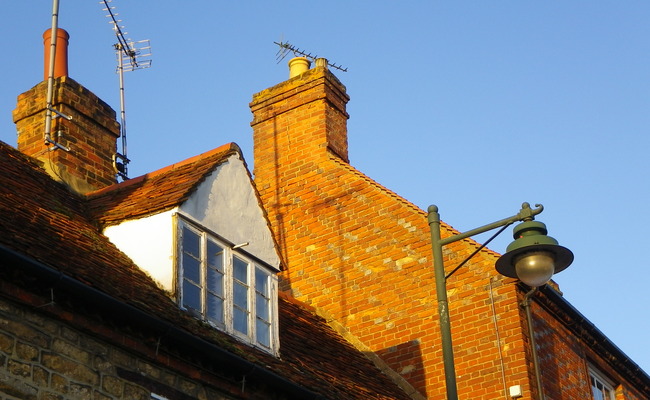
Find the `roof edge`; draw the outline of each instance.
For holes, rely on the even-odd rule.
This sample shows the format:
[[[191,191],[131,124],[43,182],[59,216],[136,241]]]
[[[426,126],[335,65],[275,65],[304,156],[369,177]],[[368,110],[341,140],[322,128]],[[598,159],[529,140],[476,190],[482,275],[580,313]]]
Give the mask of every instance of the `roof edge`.
[[[116,189],[130,186],[141,182],[148,179],[162,174],[189,164],[196,162],[201,159],[210,157],[220,153],[236,153],[243,159],[241,148],[235,142],[231,142],[197,155],[148,173],[139,176],[114,185],[110,186],[87,193],[86,197],[98,196]]]
[[[286,393],[306,399],[322,400],[324,397],[282,376],[267,368],[228,351],[175,325],[171,322],[160,318],[130,304],[124,302],[104,292],[90,286],[60,271],[54,269],[49,266],[4,246],[0,244],[0,259],[18,264],[41,278],[56,283],[56,287],[71,291],[93,303],[117,310],[122,316],[126,317],[155,331],[162,332],[167,337],[197,351],[210,355],[241,371],[246,371],[247,375],[255,374],[264,382]]]
[[[534,299],[538,301],[540,305],[554,316],[571,331],[575,333],[582,342],[586,339],[592,342],[589,347],[593,350],[630,382],[638,385],[635,389],[640,391],[645,395],[650,395],[650,376],[615,344],[587,318],[580,312],[552,286],[546,285],[539,290],[544,296],[535,296]],[[567,319],[575,322],[571,324],[566,323]]]

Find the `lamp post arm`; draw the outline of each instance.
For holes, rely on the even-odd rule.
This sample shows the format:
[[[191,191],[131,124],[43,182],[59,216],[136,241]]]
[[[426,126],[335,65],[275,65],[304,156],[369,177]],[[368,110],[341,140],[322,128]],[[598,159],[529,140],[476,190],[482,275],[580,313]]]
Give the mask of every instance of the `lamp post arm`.
[[[439,241],[440,245],[443,246],[479,234],[519,221],[530,220],[534,219],[534,216],[542,212],[544,208],[542,204],[536,204],[536,209],[531,209],[529,203],[523,203],[520,211],[515,215],[468,231],[447,237]],[[433,212],[437,214],[437,206],[429,206],[429,220],[431,220]],[[439,215],[437,217],[439,220]]]

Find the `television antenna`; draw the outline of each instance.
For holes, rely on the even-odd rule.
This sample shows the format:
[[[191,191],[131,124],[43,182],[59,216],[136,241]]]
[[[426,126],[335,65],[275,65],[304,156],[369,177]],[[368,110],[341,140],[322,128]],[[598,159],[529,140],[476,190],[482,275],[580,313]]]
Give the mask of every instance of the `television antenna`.
[[[282,61],[287,55],[290,52],[297,56],[299,55],[310,59],[314,61],[319,58],[322,58],[302,50],[295,46],[287,42],[279,41],[281,42],[274,42],[274,44],[278,45],[279,49],[276,54],[276,58],[278,63]],[[327,65],[331,67],[342,71],[347,73],[347,69],[338,64],[333,63],[327,60]]]
[[[128,180],[128,165],[130,160],[127,156],[126,123],[125,101],[124,72],[128,72],[151,67],[151,48],[149,40],[143,40],[135,42],[126,38],[127,32],[123,32],[124,26],[119,25],[122,21],[116,18],[118,14],[114,12],[115,7],[109,5],[113,0],[103,0],[99,3],[104,5],[103,11],[108,12],[109,23],[112,24],[117,40],[117,42],[114,46],[117,58],[117,72],[119,76],[120,94],[120,118],[122,151],[115,154],[113,162],[117,173],[123,180]]]

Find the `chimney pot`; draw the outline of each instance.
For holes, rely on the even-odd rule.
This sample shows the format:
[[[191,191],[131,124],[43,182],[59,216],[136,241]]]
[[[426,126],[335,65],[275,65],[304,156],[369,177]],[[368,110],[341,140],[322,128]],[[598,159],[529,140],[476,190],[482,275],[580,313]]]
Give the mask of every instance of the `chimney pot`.
[[[56,38],[56,45],[54,63],[54,73],[53,77],[55,78],[63,76],[68,76],[68,44],[69,34],[64,29],[58,28]],[[50,72],[50,58],[51,52],[52,30],[48,29],[43,33],[44,53],[44,80],[48,80]]]
[[[309,70],[311,63],[308,58],[304,57],[295,57],[288,62],[290,72],[289,73],[289,78],[292,78],[305,72]]]
[[[315,61],[315,65],[316,67],[320,67],[327,68],[328,66],[328,60],[324,58],[317,58]]]

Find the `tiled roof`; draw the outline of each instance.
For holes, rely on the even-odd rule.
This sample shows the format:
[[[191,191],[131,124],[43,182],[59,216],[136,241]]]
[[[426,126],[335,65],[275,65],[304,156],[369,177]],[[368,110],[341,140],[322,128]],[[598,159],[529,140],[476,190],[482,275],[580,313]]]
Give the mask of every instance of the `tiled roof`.
[[[204,176],[238,148],[234,145],[227,145],[188,161],[95,193],[84,199],[50,178],[33,159],[0,142],[0,232],[0,246],[22,254],[136,308],[173,324],[208,342],[230,351],[328,399],[410,399],[407,395],[375,367],[372,362],[328,326],[324,320],[291,298],[279,297],[281,355],[277,358],[250,347],[219,331],[201,324],[184,312],[143,272],[99,231],[98,221],[89,216],[102,215],[102,224],[143,213],[138,207],[144,207],[150,212],[160,211],[186,197]],[[2,265],[4,271],[11,265]]]
[[[90,216],[104,226],[113,224],[125,219],[136,218],[145,215],[161,212],[179,205],[185,200],[205,177],[230,156],[234,154],[242,155],[239,147],[234,143],[230,143],[183,161],[141,176],[88,194]]]

